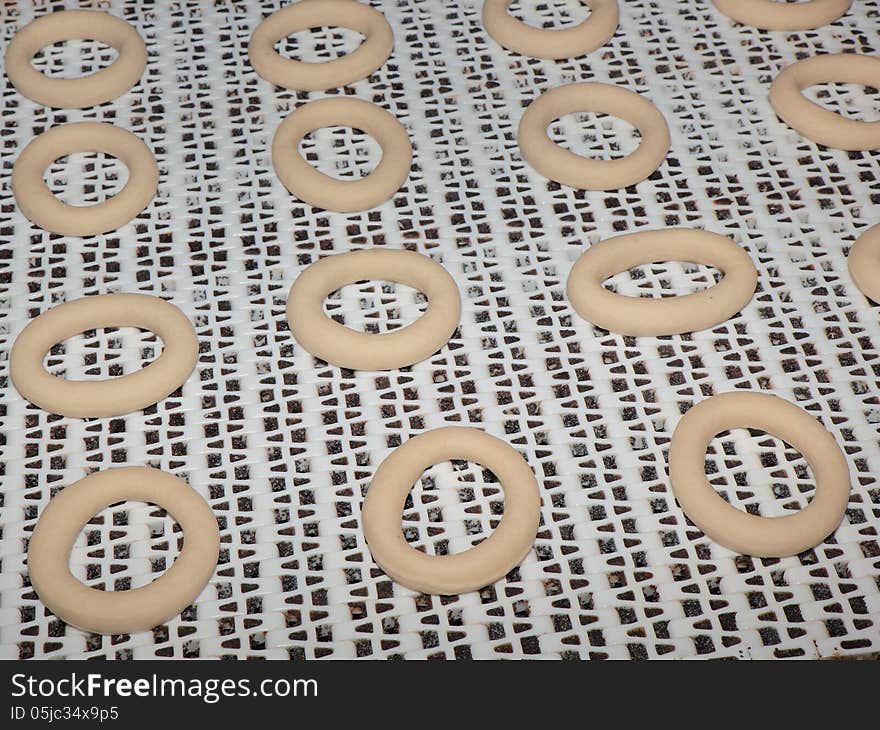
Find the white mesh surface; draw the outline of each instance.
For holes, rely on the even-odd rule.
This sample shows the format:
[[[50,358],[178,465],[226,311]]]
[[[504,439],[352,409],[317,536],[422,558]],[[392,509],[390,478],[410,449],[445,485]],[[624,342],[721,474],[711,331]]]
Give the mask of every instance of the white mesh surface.
[[[394,200],[371,212],[346,215],[317,211],[289,196],[270,167],[270,143],[279,122],[300,102],[322,96],[277,90],[254,74],[245,55],[250,33],[277,2],[147,2],[41,3],[40,11],[77,7],[107,9],[133,23],[147,42],[150,63],[141,83],[118,101],[82,111],[44,109],[18,95],[3,74],[0,215],[0,522],[0,657],[447,657],[824,657],[880,651],[880,497],[878,312],[852,284],[845,257],[857,234],[880,221],[879,155],[818,148],[777,120],[767,100],[768,83],[780,69],[801,57],[830,52],[878,53],[880,26],[877,0],[856,0],[850,14],[830,27],[802,33],[764,32],[736,25],[705,0],[624,0],[614,40],[583,59],[553,63],[508,53],[486,36],[477,0],[373,0],[395,29],[396,51],[381,71],[341,92],[381,104],[407,125],[415,149],[412,175]],[[155,466],[180,476],[209,501],[220,522],[223,552],[215,577],[190,610],[156,631],[116,637],[93,636],[63,625],[38,601],[27,579],[25,546],[51,493],[95,470],[125,464]],[[543,519],[533,552],[506,579],[478,593],[446,598],[421,596],[389,581],[372,562],[359,525],[359,507],[373,471],[395,446],[416,433],[450,424],[477,426],[514,444],[539,476]],[[854,482],[847,515],[833,538],[799,557],[754,561],[720,548],[685,521],[665,475],[669,440],[682,411],[713,393],[765,389],[797,403],[830,429],[847,454]],[[180,392],[142,413],[88,421],[52,416],[22,400],[8,381],[8,348],[29,319],[61,301],[107,292],[144,292],[168,298],[194,321],[202,348],[196,371]],[[386,373],[351,373],[317,361],[293,342],[284,319],[284,300],[297,273],[321,255],[374,246],[405,247],[431,255],[454,276],[463,294],[462,324],[446,348],[419,366]],[[626,338],[590,327],[574,314],[564,296],[567,272],[584,247],[615,234],[675,225],[704,227],[728,235],[747,249],[759,268],[758,292],[741,316],[694,336]],[[32,136],[64,121],[103,120],[132,130],[154,150],[161,170],[159,193],[143,215],[115,233],[81,239],[52,236],[22,218],[9,190],[13,161]],[[522,163],[515,136],[522,110],[540,91],[577,80],[600,80],[643,93],[661,109],[671,128],[672,150],[657,173],[634,188],[608,193],[577,191],[550,183]],[[127,504],[105,511],[84,530],[71,562],[80,577],[109,590],[142,585],[174,559],[181,535],[173,521],[151,506]],[[431,553],[463,551],[491,530],[503,512],[503,496],[493,478],[474,464],[446,463],[429,470],[404,513],[406,535]],[[813,478],[802,458],[767,435],[736,431],[715,440],[706,459],[711,480],[735,505],[778,516],[807,503]],[[54,348],[49,364],[69,377],[102,377],[132,371],[159,352],[156,338],[127,329],[86,333]],[[425,301],[409,289],[373,282],[343,289],[326,307],[348,324],[382,331],[414,320]],[[50,169],[51,185],[80,202],[96,201],[120,184],[121,166],[83,154]],[[685,293],[713,282],[712,268],[670,263],[643,267],[612,282],[622,294]],[[594,128],[588,115],[554,124],[554,139],[600,157],[632,149],[631,127],[607,116]],[[376,160],[377,147],[358,133],[336,128],[303,144],[337,174],[364,174]],[[64,75],[91,71],[112,56],[97,43],[69,43],[47,49],[40,67]],[[812,92],[828,106],[866,120],[880,118],[877,90],[828,84]],[[284,52],[317,61],[356,47],[358,34],[326,29],[299,35]],[[556,24],[587,15],[576,0],[529,1],[512,6],[533,24]],[[29,2],[0,6],[4,44],[35,14]]]

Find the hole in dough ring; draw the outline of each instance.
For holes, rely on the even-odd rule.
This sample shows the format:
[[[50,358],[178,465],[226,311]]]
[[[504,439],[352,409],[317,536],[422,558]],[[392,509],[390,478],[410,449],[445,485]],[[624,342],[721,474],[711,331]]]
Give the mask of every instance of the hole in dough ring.
[[[670,135],[665,119],[655,106],[639,94],[613,85],[594,82],[584,82],[557,87],[541,95],[531,103],[523,115],[519,126],[518,141],[524,159],[538,172],[551,180],[580,189],[593,190],[616,190],[635,184],[649,177],[662,164],[670,145]],[[583,157],[560,146],[549,138],[547,128],[555,120],[566,114],[576,112],[598,112],[615,116],[628,122],[637,128],[642,136],[641,143],[633,153],[622,158],[610,160],[596,160]]]
[[[784,557],[798,554],[819,544],[838,527],[845,512],[850,490],[850,475],[845,457],[832,435],[806,411],[783,399],[763,393],[735,392],[711,397],[689,410],[675,429],[669,450],[669,471],[672,489],[684,513],[712,540],[738,553],[758,557]],[[749,514],[726,503],[705,478],[705,456],[708,445],[719,432],[746,427],[760,429],[787,442],[800,451],[810,465],[815,478],[815,495],[808,506],[789,516],[768,518]]]
[[[396,449],[377,469],[367,492],[362,509],[363,531],[373,558],[392,579],[407,587],[424,593],[448,595],[470,592],[491,584],[500,579],[521,562],[533,545],[540,519],[540,499],[536,478],[523,457],[507,443],[475,428],[445,427],[415,436]],[[401,517],[407,496],[426,468],[436,463],[451,459],[466,459],[480,464],[494,472],[504,490],[504,515],[498,527],[480,544],[460,554],[440,556],[429,556],[409,546],[401,530]]]
[[[268,16],[254,31],[249,44],[249,55],[252,66],[262,78],[286,89],[308,91],[320,91],[341,87],[367,77],[385,63],[393,49],[393,32],[385,17],[377,10],[356,0],[304,0],[283,8]],[[354,52],[332,61],[313,63],[284,58],[274,48],[275,43],[291,34],[322,26],[334,26],[347,28],[365,35],[366,39]]]
[[[105,12],[84,10],[68,10],[55,12],[41,16],[21,29],[9,43],[5,56],[5,65],[10,81],[19,93],[35,102],[54,108],[86,108],[116,99],[135,85],[143,74],[147,60],[147,52],[143,39],[129,23]],[[34,68],[31,61],[42,48],[61,41],[86,39],[99,41],[115,49],[119,55],[110,65],[84,77],[70,79],[49,77]]]
[[[40,516],[29,543],[28,564],[30,579],[41,601],[59,618],[80,629],[103,634],[133,633],[148,630],[178,615],[197,598],[213,574],[219,555],[219,532],[216,518],[211,508],[199,494],[179,478],[157,469],[142,467],[123,467],[97,472],[65,488],[51,500]],[[70,573],[69,560],[72,548],[81,530],[94,515],[111,505],[125,500],[140,501],[161,506],[178,522],[184,532],[184,545],[174,564],[149,585],[126,591],[103,591],[87,587]]]
[[[634,233],[607,239],[588,249],[574,264],[567,282],[567,296],[576,312],[585,320],[615,333],[634,336],[679,334],[707,329],[727,320],[742,309],[752,299],[757,281],[757,271],[746,251],[725,236],[698,229],[673,228]],[[701,291],[682,296],[667,297],[659,299],[623,296],[605,289],[602,284],[608,277],[636,266],[662,261],[685,261],[715,266],[725,273],[721,281]]]
[[[460,296],[456,283],[446,270],[428,257],[411,251],[371,249],[328,256],[307,267],[294,282],[287,301],[287,319],[293,335],[302,347],[311,354],[337,366],[357,370],[386,370],[399,368],[427,359],[445,345],[459,324],[461,307]],[[428,309],[415,322],[393,332],[373,334],[353,330],[329,318],[323,308],[324,301],[329,294],[344,286],[368,279],[380,279],[413,286],[428,297]]]
[[[852,279],[861,292],[875,302],[880,303],[880,223],[866,230],[860,235],[851,248],[848,257],[848,268]]]
[[[814,29],[832,23],[844,15],[850,7],[852,0],[810,0],[806,2],[793,3],[776,0],[712,0],[721,13],[743,24],[760,29],[790,31]]]
[[[770,87],[769,100],[777,115],[792,128],[806,138],[831,148],[852,151],[867,151],[880,149],[880,121],[867,122],[846,118],[806,98],[802,93],[804,89],[817,84],[836,82],[845,82],[874,87],[880,86],[880,58],[851,53],[817,55],[803,59],[787,67],[775,77]]]
[[[25,148],[14,163],[12,178],[13,193],[19,209],[29,220],[46,230],[63,235],[87,236],[115,230],[129,222],[145,209],[156,193],[159,173],[155,158],[149,148],[131,132],[111,124],[90,122],[76,122],[54,127],[36,137]],[[101,152],[115,156],[125,164],[129,171],[129,178],[123,189],[109,199],[97,204],[81,206],[68,205],[57,198],[49,188],[42,176],[52,161],[75,152]]]
[[[521,54],[538,58],[558,60],[578,57],[589,53],[607,43],[613,36],[618,25],[619,13],[617,0],[581,0],[591,11],[590,17],[578,25],[555,30],[532,27],[509,14],[507,10],[514,0],[486,0],[483,7],[483,24],[489,35],[503,47]]]
[[[119,416],[141,410],[165,398],[185,382],[195,367],[198,350],[198,344],[194,328],[186,316],[175,306],[156,297],[142,294],[110,294],[85,297],[62,304],[44,312],[25,327],[14,342],[10,358],[10,375],[17,390],[26,399],[49,412],[78,418]],[[43,366],[43,359],[54,345],[72,336],[95,328],[133,326],[154,332],[164,341],[161,355],[142,369],[126,375],[98,381],[68,380],[51,375]]]
[[[279,125],[272,144],[272,162],[278,177],[289,192],[308,204],[334,212],[355,212],[371,209],[389,200],[400,188],[409,175],[412,158],[412,147],[405,127],[390,113],[374,104],[354,98],[329,98],[306,103],[298,108]],[[338,124],[362,130],[374,138],[382,148],[382,158],[376,168],[365,178],[354,180],[339,180],[322,173],[309,164],[299,152],[298,147],[304,136],[317,129]]]

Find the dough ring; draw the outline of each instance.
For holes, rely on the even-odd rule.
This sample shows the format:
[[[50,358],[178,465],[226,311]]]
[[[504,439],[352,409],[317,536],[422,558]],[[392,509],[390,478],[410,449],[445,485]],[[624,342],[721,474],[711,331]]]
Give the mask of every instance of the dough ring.
[[[86,236],[103,233],[117,229],[129,222],[145,209],[156,193],[159,173],[155,158],[147,146],[131,132],[112,124],[89,122],[76,122],[53,127],[30,142],[15,161],[12,174],[12,186],[15,200],[23,214],[35,224],[51,232],[71,236]],[[44,180],[43,174],[51,162],[74,152],[101,152],[115,156],[129,168],[129,178],[124,188],[111,198],[98,204],[82,206],[68,205],[54,196]]]
[[[806,98],[803,94],[803,90],[813,85],[832,82],[847,82],[873,87],[880,86],[880,58],[851,53],[815,55],[801,60],[789,66],[776,76],[770,87],[769,100],[777,115],[792,128],[808,139],[832,148],[850,151],[867,151],[880,149],[880,121],[867,122],[846,118]]]
[[[830,433],[808,413],[790,402],[768,394],[752,392],[731,392],[709,398],[689,410],[675,429],[669,451],[669,473],[674,494],[685,514],[712,540],[738,553],[759,557],[784,557],[798,554],[819,544],[838,527],[843,517],[850,493],[850,473],[844,454]],[[708,445],[717,434],[726,430],[746,427],[760,429],[785,441],[800,451],[808,462],[815,478],[815,495],[807,507],[791,515],[771,518],[756,516],[740,510],[725,502],[705,478],[705,455]]]
[[[633,233],[607,239],[588,249],[574,264],[567,282],[567,296],[576,312],[584,319],[611,332],[630,336],[666,335],[700,331],[724,322],[742,309],[752,299],[757,281],[757,271],[746,251],[725,236],[699,229],[672,228]],[[725,274],[720,282],[696,293],[660,299],[622,296],[605,289],[602,284],[608,277],[636,266],[662,261],[685,261],[715,266]]]
[[[31,582],[42,602],[60,619],[82,630],[105,634],[135,633],[148,630],[178,615],[197,598],[212,576],[219,557],[219,532],[216,518],[211,508],[199,494],[179,478],[157,469],[142,467],[123,467],[97,472],[65,488],[51,500],[40,516],[29,543],[28,568]],[[93,516],[110,505],[126,500],[140,501],[161,506],[178,522],[184,532],[184,545],[173,565],[149,585],[126,591],[103,591],[87,587],[72,575],[69,564],[71,550],[81,530]]]
[[[444,268],[426,256],[410,251],[383,249],[370,249],[328,256],[307,267],[294,282],[287,301],[287,319],[294,337],[307,352],[337,366],[357,370],[385,370],[403,367],[427,359],[445,345],[459,324],[461,304],[457,284]],[[344,286],[367,279],[379,279],[409,285],[423,292],[429,300],[427,311],[415,322],[396,331],[380,334],[370,334],[353,330],[328,317],[323,308],[324,301],[329,294]]]
[[[505,442],[475,428],[445,427],[415,436],[396,449],[376,470],[362,507],[363,532],[373,558],[392,579],[409,588],[426,593],[448,595],[470,592],[494,583],[519,564],[533,546],[540,520],[540,499],[537,481],[529,466],[519,453]],[[478,545],[460,554],[440,556],[429,556],[409,546],[401,529],[401,516],[407,496],[426,468],[433,464],[455,458],[477,462],[494,472],[503,488],[505,502],[503,519],[491,535]]]
[[[844,15],[850,7],[852,0],[810,0],[796,3],[777,0],[712,0],[720,12],[738,22],[760,29],[790,31],[814,29],[832,23]]]
[[[665,119],[653,104],[639,94],[613,85],[593,82],[584,82],[557,87],[543,94],[531,103],[523,115],[519,126],[518,141],[524,159],[538,172],[551,180],[580,189],[593,190],[616,190],[635,184],[649,177],[662,164],[670,145],[670,135]],[[548,136],[547,129],[550,123],[564,115],[574,112],[600,112],[619,117],[636,127],[642,135],[641,143],[633,153],[622,158],[610,160],[598,160],[582,157],[554,143]]]
[[[14,342],[10,358],[10,373],[14,386],[23,397],[47,411],[78,418],[119,416],[138,411],[163,399],[182,385],[194,370],[198,351],[198,342],[192,324],[177,307],[156,297],[140,294],[108,294],[81,298],[57,306],[43,313],[25,327]],[[152,331],[164,340],[161,356],[137,372],[100,381],[66,380],[52,375],[43,368],[43,359],[54,344],[91,328],[134,326]]]
[[[147,51],[142,38],[132,26],[119,18],[104,12],[84,10],[56,11],[42,16],[21,29],[11,40],[5,53],[5,65],[10,81],[19,93],[36,102],[54,108],[86,108],[116,99],[136,84],[143,74],[147,60]],[[114,62],[94,73],[83,77],[69,79],[46,76],[31,65],[32,58],[43,48],[58,42],[81,39],[97,40],[112,47],[120,54]]]
[[[848,257],[848,268],[852,279],[861,292],[875,302],[880,303],[880,223],[866,230],[860,235],[851,248]]]
[[[617,0],[581,0],[591,11],[590,17],[576,26],[559,29],[543,29],[530,26],[522,22],[506,11],[514,0],[486,0],[483,6],[483,24],[489,35],[503,47],[521,54],[538,58],[557,60],[579,57],[591,52],[608,42],[613,36],[618,25],[619,13]]]
[[[367,77],[385,63],[393,49],[393,32],[382,12],[355,0],[303,0],[284,7],[267,17],[254,31],[248,49],[251,65],[263,79],[287,89],[307,91],[321,91],[344,86]],[[274,48],[275,43],[291,34],[321,26],[337,26],[354,30],[366,36],[364,43],[355,51],[341,58],[326,62],[313,63],[283,58]]]
[[[388,112],[374,104],[354,98],[327,98],[304,104],[291,113],[279,126],[272,143],[272,162],[278,177],[289,192],[308,204],[336,212],[355,212],[371,209],[389,200],[400,188],[409,175],[412,158],[412,147],[405,127]],[[340,180],[321,173],[306,161],[297,148],[304,137],[315,129],[340,124],[363,130],[377,141],[382,149],[382,157],[377,167],[364,179]]]

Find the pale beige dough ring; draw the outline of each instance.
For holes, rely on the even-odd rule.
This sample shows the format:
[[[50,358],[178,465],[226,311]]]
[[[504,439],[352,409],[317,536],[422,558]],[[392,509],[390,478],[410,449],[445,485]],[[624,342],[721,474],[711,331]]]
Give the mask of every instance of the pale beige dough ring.
[[[558,60],[578,57],[591,52],[608,42],[613,36],[618,25],[619,13],[617,0],[581,0],[591,10],[590,16],[578,25],[557,30],[536,28],[524,23],[507,12],[513,0],[485,0],[482,16],[485,29],[493,39],[506,48],[521,54],[538,58]]]
[[[415,436],[396,449],[377,469],[369,487],[362,508],[363,531],[373,558],[392,579],[407,587],[424,593],[448,595],[470,592],[491,584],[500,579],[521,562],[533,545],[540,521],[540,499],[537,481],[529,466],[519,453],[505,442],[475,428],[445,427]],[[450,459],[464,459],[478,463],[495,473],[504,491],[504,515],[498,527],[480,544],[460,554],[439,556],[429,556],[409,546],[401,529],[402,512],[408,494],[427,467]]]
[[[814,29],[832,23],[846,13],[853,0],[809,0],[805,2],[787,2],[783,0],[712,0],[721,13],[743,24],[760,29],[790,31]]]
[[[637,93],[605,83],[583,82],[552,88],[531,103],[523,115],[519,126],[518,141],[524,159],[538,172],[551,180],[580,189],[593,190],[616,190],[639,182],[650,176],[662,164],[670,145],[670,135],[665,119],[653,104]],[[578,155],[553,142],[548,135],[548,126],[561,116],[575,112],[600,112],[615,116],[630,123],[640,131],[642,138],[638,148],[632,153],[622,158],[610,160],[595,160]]]
[[[213,574],[219,557],[219,531],[215,515],[203,498],[182,480],[166,472],[147,467],[123,467],[97,472],[65,488],[51,500],[40,516],[29,543],[28,564],[30,579],[41,601],[59,618],[80,629],[103,634],[133,633],[148,630],[178,615],[197,598]],[[69,565],[71,551],[79,534],[90,519],[108,506],[126,500],[146,502],[162,507],[178,522],[184,533],[184,545],[173,565],[149,585],[125,591],[104,591],[87,587],[72,575]]]
[[[125,129],[107,123],[77,122],[53,127],[31,141],[15,161],[12,174],[12,188],[15,199],[22,213],[35,224],[51,232],[72,236],[85,236],[103,233],[117,229],[129,222],[145,209],[156,193],[159,175],[157,164],[152,152],[139,138]],[[44,180],[44,172],[53,161],[75,152],[101,152],[115,156],[125,164],[129,171],[129,178],[123,189],[109,199],[97,204],[81,206],[69,205],[56,198]]]
[[[147,51],[142,38],[132,26],[119,18],[104,12],[84,10],[68,10],[55,12],[41,16],[21,29],[9,43],[5,56],[5,66],[10,80],[19,93],[36,102],[55,108],[85,108],[116,99],[136,84],[144,72],[147,60]],[[119,54],[116,60],[108,66],[90,75],[69,79],[48,77],[32,66],[32,58],[44,47],[58,42],[81,39],[96,40],[114,48]]]
[[[252,34],[248,49],[251,65],[263,79],[290,90],[319,91],[341,87],[367,77],[383,65],[393,50],[393,32],[384,16],[377,10],[356,0],[302,0],[278,10],[263,21]],[[274,48],[275,43],[290,34],[322,26],[337,26],[357,31],[365,36],[365,40],[354,52],[332,61],[313,63],[283,58]]]
[[[750,257],[742,248],[725,236],[698,229],[672,228],[634,233],[607,239],[589,248],[575,263],[568,278],[567,296],[576,312],[585,320],[615,333],[634,336],[678,334],[703,330],[724,322],[743,308],[752,298],[757,284],[757,271]],[[617,295],[601,285],[607,278],[636,266],[664,261],[684,261],[717,267],[725,274],[720,282],[701,291],[683,296],[659,298],[645,298]]]
[[[861,292],[875,302],[880,303],[880,223],[863,232],[850,249],[848,260],[848,267],[851,277]]]
[[[806,98],[802,93],[804,89],[817,84],[836,82],[860,84],[872,87],[880,87],[880,58],[851,53],[815,55],[798,61],[778,73],[771,85],[769,95],[770,103],[778,116],[801,135],[813,141],[832,148],[851,151],[867,151],[880,149],[880,121],[869,122],[846,118]]]
[[[182,385],[194,370],[198,351],[198,342],[192,324],[177,307],[156,297],[140,294],[111,294],[85,297],[62,304],[44,312],[25,327],[14,342],[10,357],[10,373],[14,386],[23,397],[47,411],[71,417],[113,417],[138,411],[163,399]],[[74,335],[96,328],[133,326],[152,331],[164,341],[161,356],[140,370],[126,375],[98,381],[69,380],[53,376],[43,367],[43,359],[54,345]]]
[[[391,114],[377,105],[362,100],[350,98],[328,98],[307,103],[299,107],[280,124],[272,143],[272,159],[275,170],[283,185],[294,195],[308,204],[336,212],[355,212],[371,209],[387,201],[397,192],[408,177],[412,160],[412,147],[405,127]],[[317,129],[338,124],[362,130],[373,137],[382,148],[382,158],[374,170],[365,178],[353,180],[339,180],[322,173],[309,164],[299,152],[298,147],[304,136]]]
[[[91,10],[63,10],[38,17],[15,34],[6,50],[6,71],[13,86],[24,96],[38,103],[57,108],[82,109],[116,99],[135,85],[143,74],[147,64],[147,48],[137,31],[123,20],[107,13]],[[54,43],[81,39],[101,41],[119,52],[118,58],[108,66],[88,76],[72,79],[53,78],[41,73],[30,64],[34,56],[43,48]]]
[[[782,557],[794,555],[816,546],[835,530],[842,520],[850,492],[850,473],[843,453],[833,437],[821,424],[804,410],[785,400],[768,394],[751,392],[731,392],[709,398],[694,407],[682,418],[674,432],[669,451],[669,473],[674,494],[685,514],[712,540],[738,553],[759,557]],[[768,518],[749,514],[725,502],[709,483],[705,473],[705,456],[707,447],[717,434],[730,429],[748,427],[762,430],[785,441],[801,452],[811,467],[815,480],[815,495],[807,507],[789,516]]]
[[[459,324],[461,308],[460,295],[456,283],[444,268],[426,256],[410,251],[383,249],[371,249],[328,256],[307,267],[296,279],[288,296],[286,312],[290,329],[300,345],[311,354],[337,366],[357,370],[385,370],[403,367],[427,359],[445,345]],[[415,322],[393,332],[373,334],[353,330],[329,318],[323,308],[324,301],[329,294],[344,286],[368,279],[391,281],[414,287],[428,298],[428,309]]]

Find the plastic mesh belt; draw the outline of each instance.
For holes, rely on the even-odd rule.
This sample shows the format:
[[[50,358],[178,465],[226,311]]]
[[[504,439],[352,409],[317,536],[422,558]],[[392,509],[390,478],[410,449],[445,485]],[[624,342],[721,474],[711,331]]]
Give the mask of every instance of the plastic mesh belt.
[[[270,142],[280,120],[309,95],[274,89],[251,70],[245,53],[251,31],[276,2],[53,2],[51,6],[108,9],[137,26],[150,51],[143,83],[114,103],[81,111],[43,109],[18,95],[3,75],[0,213],[0,479],[0,657],[687,657],[824,657],[880,651],[880,499],[878,309],[869,305],[846,274],[846,253],[859,232],[880,221],[880,154],[821,150],[776,120],[766,97],[775,73],[799,57],[828,52],[879,52],[878,2],[859,0],[842,21],[817,31],[781,34],[737,26],[705,0],[626,0],[615,39],[584,59],[556,63],[507,53],[484,34],[478,0],[375,2],[395,29],[396,51],[380,72],[344,91],[386,107],[408,127],[416,153],[411,177],[392,203],[353,216],[317,212],[287,195],[270,167]],[[125,464],[150,465],[180,475],[212,504],[224,541],[216,577],[185,615],[152,632],[122,637],[91,636],[62,625],[39,602],[27,581],[25,542],[53,492],[95,470]],[[665,454],[681,412],[714,392],[766,389],[799,404],[829,427],[847,454],[854,481],[849,510],[834,539],[798,557],[774,561],[742,558],[708,541],[682,516],[667,483]],[[372,471],[395,446],[415,433],[449,424],[478,426],[516,446],[536,471],[543,494],[542,524],[533,551],[507,579],[479,593],[447,598],[419,596],[387,580],[371,561],[357,520]],[[193,318],[202,347],[197,371],[179,393],[141,414],[90,421],[54,417],[24,402],[8,382],[8,348],[28,320],[57,302],[118,290],[165,296]],[[369,246],[406,247],[429,254],[453,274],[463,294],[462,324],[447,348],[417,367],[386,373],[351,373],[316,361],[292,341],[284,317],[284,299],[298,271],[321,255]],[[615,234],[672,225],[703,226],[745,245],[760,270],[758,292],[740,317],[694,336],[629,339],[594,329],[576,317],[563,296],[568,270],[585,246]],[[8,182],[14,160],[32,136],[62,121],[109,120],[134,132],[155,151],[162,173],[157,199],[135,222],[112,234],[76,240],[51,235],[29,224],[16,209]],[[643,92],[661,108],[671,127],[672,151],[657,173],[634,189],[592,194],[550,184],[521,162],[515,130],[524,106],[538,93],[562,83],[590,78]],[[102,512],[83,533],[71,561],[78,576],[106,589],[143,585],[173,560],[181,536],[172,520],[153,508],[130,503]],[[462,551],[488,533],[504,511],[500,488],[474,464],[446,463],[429,470],[404,513],[407,537],[430,552]],[[767,435],[734,431],[715,440],[706,459],[710,479],[738,507],[778,516],[807,503],[813,486],[805,460]],[[90,378],[129,372],[158,354],[156,338],[127,329],[86,333],[55,348],[49,360],[52,371]],[[413,321],[425,303],[409,289],[375,282],[346,288],[327,307],[349,325],[379,330]],[[48,180],[70,200],[95,201],[119,184],[124,167],[81,154],[52,167]],[[614,276],[618,291],[631,294],[683,293],[712,282],[712,268],[672,263]],[[327,170],[366,172],[378,153],[376,145],[350,129],[323,130],[304,147]],[[634,146],[631,127],[607,116],[594,127],[571,116],[553,126],[554,138],[604,156]],[[39,64],[53,73],[87,73],[114,56],[85,41],[50,47]],[[828,106],[867,120],[879,118],[877,91],[828,84],[814,90]],[[289,40],[289,51],[317,61],[356,47],[357,33],[326,29]],[[560,23],[587,16],[577,0],[525,1],[512,7],[536,23]],[[33,15],[29,2],[0,8],[4,44]]]

